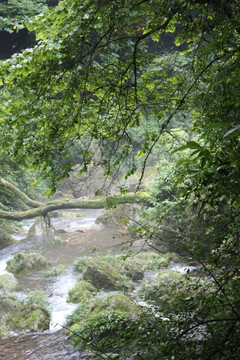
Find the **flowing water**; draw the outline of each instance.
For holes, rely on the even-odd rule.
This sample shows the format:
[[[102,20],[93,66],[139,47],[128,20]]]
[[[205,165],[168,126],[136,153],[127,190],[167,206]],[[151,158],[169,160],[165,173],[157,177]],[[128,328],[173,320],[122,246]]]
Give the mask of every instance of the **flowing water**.
[[[77,351],[71,347],[62,328],[67,315],[71,313],[77,305],[66,302],[68,292],[74,285],[79,274],[75,272],[72,263],[78,256],[91,255],[97,250],[99,254],[104,255],[110,251],[114,254],[120,254],[122,246],[128,239],[128,235],[123,230],[113,226],[104,226],[96,223],[96,219],[103,213],[103,210],[91,210],[93,209],[82,212],[72,211],[64,212],[64,217],[60,215],[51,219],[51,224],[58,233],[64,238],[64,243],[58,243],[54,242],[54,233],[48,233],[48,235],[27,236],[28,231],[35,221],[31,220],[23,223],[24,234],[16,236],[18,242],[0,251],[0,274],[7,273],[6,268],[6,263],[8,259],[13,257],[17,252],[39,252],[47,258],[55,266],[62,264],[67,266],[68,272],[53,278],[49,279],[43,276],[41,272],[18,277],[18,285],[16,293],[17,297],[21,299],[25,299],[27,289],[44,291],[49,297],[52,308],[52,313],[50,329],[42,333],[33,333],[29,332],[23,335],[15,334],[8,338],[0,339],[0,359],[9,360],[73,360],[86,359],[86,353]],[[154,278],[159,273],[155,271],[149,271],[145,273],[145,278]],[[187,270],[185,266],[181,265],[174,265],[172,269],[183,272]],[[140,241],[136,242],[131,250],[140,250],[144,244]],[[145,305],[143,301],[141,305]]]
[[[52,308],[52,315],[50,329],[43,333],[27,333],[23,335],[13,334],[10,338],[0,339],[0,359],[9,360],[62,360],[85,359],[87,355],[83,352],[78,352],[70,346],[62,326],[67,315],[73,311],[76,305],[72,304],[66,302],[68,292],[74,285],[79,274],[74,271],[72,264],[77,257],[85,255],[92,255],[95,250],[98,249],[99,254],[105,254],[110,250],[114,255],[121,252],[122,243],[127,241],[128,238],[124,231],[112,226],[106,227],[102,225],[96,224],[96,220],[103,212],[103,210],[86,210],[80,213],[73,210],[64,213],[64,217],[60,215],[51,219],[51,224],[61,235],[65,243],[58,243],[54,242],[54,234],[50,233],[47,235],[27,236],[28,231],[35,221],[30,220],[23,223],[24,234],[15,236],[18,242],[0,251],[0,274],[7,273],[6,268],[7,260],[11,258],[18,252],[39,252],[48,258],[53,265],[63,264],[67,266],[68,272],[51,279],[47,279],[40,273],[31,274],[18,278],[18,285],[16,293],[17,297],[21,299],[26,298],[26,289],[45,291],[49,296]],[[135,246],[136,250],[143,245],[140,243]]]

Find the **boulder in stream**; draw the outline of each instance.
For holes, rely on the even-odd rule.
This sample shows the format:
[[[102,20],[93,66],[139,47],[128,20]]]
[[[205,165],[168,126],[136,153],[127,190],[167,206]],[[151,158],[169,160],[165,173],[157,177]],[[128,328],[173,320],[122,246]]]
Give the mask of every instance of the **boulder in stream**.
[[[18,241],[13,238],[2,229],[0,229],[0,250],[10,245],[11,245]]]
[[[40,217],[36,217],[34,223],[30,228],[28,232],[28,237],[40,236],[48,234],[51,232],[51,229],[48,218],[47,217],[39,216]]]
[[[11,259],[7,261],[7,271],[8,271],[16,275],[20,275],[25,274],[32,272],[36,272],[42,270],[50,268],[51,266],[50,262],[43,256],[41,254],[35,253],[25,254],[27,253],[18,253]]]
[[[126,335],[126,329],[131,329],[128,327],[135,323],[135,319],[138,319],[141,309],[131,298],[119,293],[112,294],[100,294],[95,297],[91,298],[89,302],[82,302],[69,319],[69,325],[71,325],[70,339],[77,348],[84,349],[89,345],[84,341],[82,341],[82,337],[87,338],[89,342],[97,343],[102,348],[114,346],[118,340],[122,341]]]
[[[93,296],[97,293],[97,288],[92,285],[91,283],[80,278],[80,279],[73,288],[69,291],[68,295],[67,302],[75,303],[79,303],[84,299],[88,299]]]
[[[102,289],[113,290],[128,290],[132,288],[132,284],[130,280],[125,276],[121,272],[121,268],[103,260],[95,258],[92,258],[83,272],[83,279],[91,282],[93,286],[97,288],[98,290]]]
[[[132,262],[127,262],[123,264],[123,271],[126,275],[127,276],[134,281],[138,281],[143,279],[144,277],[144,271],[142,271],[140,267],[136,264]]]
[[[143,279],[145,270],[156,270],[165,268],[170,264],[179,260],[179,256],[174,253],[159,254],[152,252],[143,252],[136,255],[133,255],[125,258],[120,255],[113,255],[109,254],[104,256],[84,257],[77,258],[74,263],[77,270],[83,273],[83,279],[91,282],[97,289],[118,290],[130,290],[132,286],[132,281],[138,281]]]
[[[0,301],[0,336],[7,336],[10,332],[15,331],[19,331],[23,332],[30,331],[41,331],[49,329],[50,315],[43,309],[36,305],[30,306],[21,302],[16,300],[14,297],[6,296],[1,296]]]

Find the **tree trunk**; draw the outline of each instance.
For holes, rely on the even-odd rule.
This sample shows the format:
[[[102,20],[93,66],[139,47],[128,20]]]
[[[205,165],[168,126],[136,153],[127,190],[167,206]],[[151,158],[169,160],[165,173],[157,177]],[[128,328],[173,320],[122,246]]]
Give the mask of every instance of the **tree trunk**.
[[[47,216],[48,213],[56,210],[65,209],[95,209],[116,207],[118,204],[129,203],[149,203],[148,196],[147,192],[129,193],[118,195],[110,196],[105,198],[97,199],[91,199],[87,200],[79,198],[80,199],[62,199],[51,201],[46,203],[42,203],[37,201],[32,200],[25,194],[12,184],[5,180],[0,179],[0,185],[6,186],[10,189],[27,205],[32,208],[25,211],[0,211],[0,218],[12,220],[19,221],[26,219],[34,218],[38,216]]]

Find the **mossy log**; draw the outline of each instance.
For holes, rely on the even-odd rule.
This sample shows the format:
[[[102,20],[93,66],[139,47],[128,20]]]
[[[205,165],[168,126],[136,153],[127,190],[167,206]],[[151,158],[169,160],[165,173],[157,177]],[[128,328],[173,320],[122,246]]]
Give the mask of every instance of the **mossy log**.
[[[119,195],[116,195],[98,199],[60,199],[51,201],[44,203],[37,201],[31,200],[27,195],[22,192],[16,187],[7,181],[0,178],[0,184],[9,188],[16,195],[21,198],[22,201],[31,208],[27,210],[23,211],[0,211],[0,218],[11,220],[20,221],[24,219],[29,219],[34,218],[38,216],[47,216],[48,213],[56,210],[67,209],[94,209],[109,208],[125,203],[149,203],[149,195],[147,192],[127,193]]]

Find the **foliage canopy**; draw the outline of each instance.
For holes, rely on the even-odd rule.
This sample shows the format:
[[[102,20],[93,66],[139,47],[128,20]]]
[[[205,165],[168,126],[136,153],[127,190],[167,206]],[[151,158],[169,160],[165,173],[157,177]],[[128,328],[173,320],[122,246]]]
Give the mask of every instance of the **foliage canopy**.
[[[112,145],[112,153],[101,161],[109,175],[133,150],[131,130],[151,116],[157,119],[158,127],[145,131],[144,140],[138,155],[147,157],[163,132],[167,131],[171,121],[178,112],[183,120],[186,112],[190,118],[196,119],[196,127],[204,128],[207,103],[212,106],[208,109],[208,116],[213,124],[212,114],[220,96],[223,113],[232,103],[234,107],[228,120],[215,118],[214,122],[222,125],[207,130],[211,139],[217,135],[218,140],[225,134],[224,144],[228,144],[229,136],[236,137],[239,131],[235,119],[239,106],[238,102],[239,48],[239,5],[237,1],[188,1],[184,0],[142,1],[86,1],[74,0],[70,2],[64,0],[52,11],[40,14],[26,24],[29,31],[35,31],[38,44],[32,49],[27,49],[1,64],[2,89],[1,94],[4,104],[1,109],[1,155],[12,158],[25,165],[40,168],[46,178],[50,176],[55,187],[55,182],[68,174],[72,164],[60,162],[67,155],[70,145],[77,140],[95,140],[99,142],[109,140]],[[162,44],[167,37],[174,38],[175,49],[183,49],[177,60],[175,54],[170,64],[169,57],[161,57],[165,49]],[[83,170],[91,163],[93,154],[87,146],[82,150]],[[204,143],[202,153],[198,147],[193,149],[196,156],[201,160],[208,151]],[[224,91],[219,91],[228,78],[228,99],[224,98]],[[134,161],[128,171],[128,175],[134,172],[136,167]],[[217,165],[215,156],[210,168]],[[109,161],[116,153],[113,162]]]

